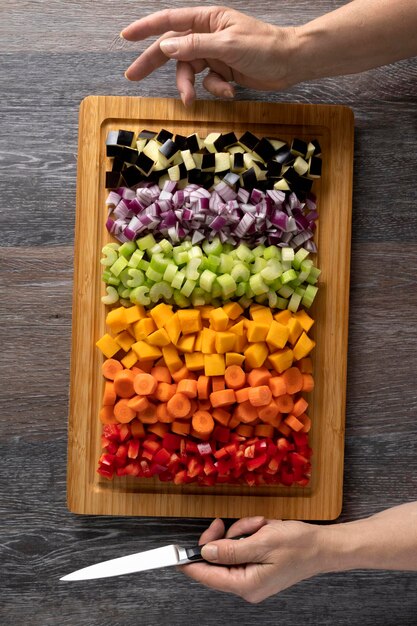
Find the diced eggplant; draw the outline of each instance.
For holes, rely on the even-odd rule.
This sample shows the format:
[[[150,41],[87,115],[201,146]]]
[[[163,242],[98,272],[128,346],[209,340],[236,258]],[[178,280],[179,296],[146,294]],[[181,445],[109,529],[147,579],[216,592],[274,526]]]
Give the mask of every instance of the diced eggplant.
[[[239,144],[249,151],[252,151],[259,142],[259,138],[255,136],[255,135],[248,131],[247,131],[240,137],[239,142]]]
[[[201,186],[201,179],[202,179],[201,175],[202,173],[200,169],[196,168],[195,168],[188,171],[188,182],[191,184],[196,184]]]
[[[315,148],[314,155],[316,156],[320,156],[322,152],[321,147],[317,139],[315,139],[311,141],[311,142]]]
[[[186,150],[187,148],[187,137],[183,136],[179,134],[176,134],[174,140],[179,150]]]
[[[221,134],[222,133],[215,132],[211,132],[213,133],[209,133],[203,141],[204,145],[209,152],[211,153],[215,153],[216,151],[215,142],[220,138]]]
[[[285,146],[287,145],[285,141],[278,140],[273,138],[268,138],[268,140],[271,144],[273,147],[275,151],[277,151],[281,149]]]
[[[173,158],[178,151],[179,149],[175,142],[171,139],[167,139],[163,145],[159,148],[159,152],[169,161]]]
[[[122,176],[125,183],[127,187],[134,187],[142,181],[144,177],[144,173],[139,170],[135,165],[130,166],[122,172]]]
[[[230,170],[230,158],[228,153],[226,152],[219,152],[215,153],[215,172],[217,173],[222,172],[226,172]]]
[[[140,152],[144,149],[146,145],[148,140],[144,138],[140,138],[142,139],[137,139],[136,143],[137,151]]]
[[[301,176],[302,176],[308,172],[309,168],[309,164],[303,157],[299,156],[295,159],[293,167],[295,171]]]
[[[290,185],[290,187],[292,183],[296,182],[299,177],[299,175],[296,171],[292,166],[291,166],[287,168],[283,174],[284,177]]]
[[[196,133],[189,135],[187,138],[187,149],[192,153],[198,152],[204,144],[203,143],[200,139],[197,133]]]
[[[184,163],[181,163],[177,166],[179,167],[180,175],[180,180],[188,178],[187,177],[187,169]]]
[[[278,150],[272,160],[277,162],[281,164],[291,164],[294,162],[295,158],[292,154],[290,149],[289,146],[285,145],[280,149]]]
[[[134,137],[134,133],[133,131],[123,130],[119,130],[117,140],[117,144],[120,145],[131,147],[133,143]]]
[[[188,172],[189,171],[190,171],[196,167],[196,165],[192,154],[190,150],[188,149],[180,152],[183,160],[183,162]]]
[[[215,165],[215,154],[209,152],[208,154],[204,154],[202,157],[202,162],[201,169],[204,171],[214,171]]]
[[[267,176],[271,178],[278,178],[281,176],[282,168],[282,164],[274,160],[270,160],[268,163],[267,170]]]
[[[287,181],[283,178],[280,179],[274,183],[273,188],[277,190],[286,191],[290,190],[290,188]]]
[[[113,145],[117,145],[117,142],[119,131],[115,130],[110,130],[108,133],[106,140],[106,146]]]
[[[303,176],[298,178],[298,180],[294,182],[295,183],[291,185],[291,189],[292,189],[297,193],[305,193],[305,194],[310,192],[314,181],[310,179]]]
[[[120,157],[117,157],[113,159],[112,167],[112,171],[115,172],[121,172],[124,167],[124,159]]]
[[[301,139],[295,138],[292,140],[291,147],[291,153],[297,156],[300,156],[305,157],[307,152],[307,143]]]
[[[226,150],[237,142],[237,138],[234,132],[225,133],[220,135],[218,139],[214,143],[217,152],[222,152]]]
[[[152,170],[155,163],[152,158],[149,157],[143,152],[138,155],[138,157],[136,163],[136,165],[145,176],[149,175]]]
[[[171,132],[164,129],[161,129],[161,130],[155,138],[155,140],[161,144],[164,144],[168,139],[172,139],[173,135]]]
[[[237,172],[241,172],[244,168],[244,155],[245,154],[238,152],[234,154],[233,154],[231,159],[232,167],[232,171]]]
[[[258,143],[253,150],[253,153],[261,158],[265,163],[272,158],[276,152],[274,148],[267,138],[263,137]]]
[[[322,159],[318,157],[314,156],[312,156],[309,161],[308,174],[309,178],[318,178],[321,176],[322,168]]]
[[[155,131],[143,130],[138,134],[138,139],[143,139],[150,140],[155,138],[157,134]]]
[[[315,147],[313,143],[311,142],[309,142],[307,148],[306,158],[307,160],[312,156],[315,151]]]
[[[241,175],[241,186],[242,186],[246,189],[250,190],[254,188],[257,184],[257,179],[254,168],[252,167],[244,171]]]
[[[174,165],[168,169],[168,175],[170,180],[173,181],[179,181],[181,177],[180,176],[180,166],[178,165]]]
[[[106,179],[105,184],[106,188],[110,189],[114,189],[120,186],[120,172],[111,171],[107,171],[106,174]]]
[[[134,164],[136,161],[138,157],[138,151],[134,148],[127,147],[123,147],[123,151],[122,155],[121,155],[125,163]]]
[[[115,144],[107,144],[106,147],[106,156],[109,157],[117,157],[122,158],[124,149],[124,146],[119,146]]]
[[[155,169],[160,170],[169,166],[169,162],[159,150],[160,144],[155,140],[150,140],[147,144],[143,150],[141,154],[145,154],[148,157],[153,161],[155,165]]]

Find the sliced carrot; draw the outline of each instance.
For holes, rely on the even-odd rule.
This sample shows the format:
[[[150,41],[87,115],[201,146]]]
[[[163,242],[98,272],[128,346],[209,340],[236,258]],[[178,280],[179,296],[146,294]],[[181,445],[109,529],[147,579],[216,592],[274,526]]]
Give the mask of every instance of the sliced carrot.
[[[128,406],[132,409],[137,412],[145,410],[149,405],[149,402],[147,398],[143,396],[142,396],[137,395],[132,397],[132,398],[128,400]]]
[[[313,368],[312,361],[311,357],[304,357],[297,362],[297,366],[303,374],[312,374],[313,372]]]
[[[227,426],[230,430],[233,430],[234,429],[241,424],[241,420],[240,419],[236,414],[236,412],[234,412],[230,419],[230,420]]]
[[[287,437],[291,434],[292,430],[291,429],[288,425],[283,422],[281,422],[278,427],[278,429],[283,435]]]
[[[278,376],[274,376],[269,379],[268,384],[271,390],[273,396],[276,397],[283,395],[287,393],[285,381],[283,379],[281,375],[276,375]]]
[[[183,394],[177,393],[167,402],[167,408],[172,417],[177,418],[183,418],[189,414],[191,407],[190,399]]]
[[[268,385],[268,382],[272,375],[268,369],[264,367],[256,368],[251,370],[248,374],[248,383],[251,387],[255,387],[264,385]]]
[[[212,408],[210,400],[199,400],[198,403],[198,408],[201,410],[209,410]]]
[[[195,399],[190,399],[190,409],[184,419],[190,419],[199,408],[198,401]]]
[[[292,396],[288,394],[284,394],[280,396],[279,396],[275,399],[277,406],[280,412],[285,413],[290,413],[293,409],[294,404]]]
[[[172,381],[171,373],[167,367],[159,366],[155,365],[150,372],[153,377],[159,382],[164,382],[170,384]]]
[[[186,379],[191,379],[195,376],[191,373],[185,365],[176,371],[176,372],[172,373],[172,377],[175,382],[177,383],[181,380]]]
[[[177,434],[182,435],[188,435],[190,432],[191,426],[190,422],[183,422],[175,420],[171,425],[171,431]]]
[[[293,411],[292,409],[292,414],[296,417],[297,417],[306,411],[308,407],[308,402],[302,397],[300,397],[294,404]]]
[[[114,380],[115,374],[118,372],[123,370],[123,365],[116,359],[111,358],[105,360],[102,365],[102,373],[104,377],[110,380]]]
[[[266,424],[260,424],[255,426],[255,436],[260,437],[265,437],[272,438],[274,435],[274,428],[272,425]]]
[[[297,418],[294,415],[290,414],[284,421],[285,424],[295,431],[298,432],[303,428],[304,424]]]
[[[158,422],[154,424],[150,424],[147,428],[147,431],[152,433],[162,438],[169,430],[170,428],[167,424]]]
[[[282,414],[278,412],[279,413],[275,416],[264,416],[259,420],[262,422],[270,425],[276,428],[278,428],[281,423],[282,419]],[[258,414],[259,416],[259,411]]]
[[[131,432],[132,433],[132,437],[137,438],[141,438],[145,437],[145,430],[143,425],[138,419],[134,419],[130,424]]]
[[[226,385],[228,388],[236,390],[236,389],[240,389],[245,386],[246,380],[246,375],[243,369],[238,365],[231,365],[226,368],[224,377]]]
[[[212,391],[215,392],[225,390],[226,387],[225,380],[224,376],[212,376],[211,379],[212,387]]]
[[[118,422],[123,423],[127,423],[133,420],[136,416],[136,411],[129,407],[127,398],[121,398],[114,406],[114,414]]]
[[[240,422],[246,423],[250,423],[255,421],[258,416],[257,409],[248,401],[238,404],[235,410],[234,415],[238,418]]]
[[[158,421],[159,422],[168,424],[173,422],[174,418],[170,415],[167,409],[167,404],[166,402],[162,402],[157,405],[156,409],[156,413]]]
[[[272,394],[269,386],[265,385],[261,385],[256,387],[251,387],[249,390],[249,401],[253,406],[258,407],[266,406],[271,402],[272,398]]]
[[[99,417],[100,421],[104,424],[113,424],[118,423],[118,421],[114,414],[114,407],[110,405],[105,405],[100,409],[99,413]]]
[[[197,381],[192,379],[183,379],[178,382],[177,388],[177,392],[185,395],[189,398],[193,398],[197,397]]]
[[[212,415],[215,421],[220,424],[226,427],[228,426],[231,416],[231,414],[227,411],[221,408],[217,408],[212,411]],[[201,408],[201,404],[200,402],[200,406]]]
[[[310,431],[311,427],[311,421],[310,417],[306,414],[304,413],[300,415],[299,415],[297,419],[303,424],[303,427],[301,431],[302,432],[308,433]]]
[[[192,428],[192,426],[191,425],[190,435],[197,439],[204,441],[206,441],[210,438],[210,434],[212,433],[207,434],[203,434],[199,433]]]
[[[133,382],[135,378],[135,374],[131,370],[125,369],[124,370],[117,372],[114,379],[114,386],[116,394],[121,398],[128,398],[132,397],[135,393]]]
[[[206,400],[209,398],[210,388],[210,379],[209,377],[204,375],[200,375],[198,378],[197,383],[197,395],[200,400]]]
[[[303,375],[303,384],[302,391],[307,392],[311,392],[314,388],[314,380],[312,375],[307,373]]]
[[[235,392],[236,400],[238,403],[245,402],[249,400],[249,387],[244,387],[244,388],[236,390]]]
[[[114,383],[110,381],[106,381],[103,395],[103,399],[102,403],[105,407],[106,406],[110,405],[111,406],[115,404],[117,398],[114,386]]]
[[[303,375],[297,367],[291,367],[283,372],[282,377],[286,385],[287,393],[289,394],[293,394],[297,393],[302,390],[303,384]]]
[[[149,402],[149,405],[143,410],[137,413],[138,419],[143,423],[150,424],[155,423],[159,420],[156,414],[156,407],[153,403]]]
[[[149,373],[143,373],[135,376],[133,383],[136,394],[145,396],[152,395],[155,391],[159,382]]]
[[[269,420],[272,420],[278,416],[279,412],[278,406],[274,400],[270,400],[272,401],[267,405],[258,408],[258,415],[260,419],[264,422],[269,422]]]
[[[169,384],[165,382],[159,382],[156,390],[154,394],[154,397],[161,402],[168,402],[173,396],[177,390],[177,384]]]
[[[233,389],[225,389],[218,391],[213,391],[210,395],[210,402],[214,408],[220,407],[229,406],[235,403],[236,401],[235,393]]]
[[[205,411],[196,411],[192,418],[192,427],[194,431],[203,436],[210,435],[213,430],[215,425],[214,420],[212,416],[209,412]]]
[[[240,424],[236,429],[236,433],[244,437],[245,437],[249,438],[253,436],[254,428],[253,426],[246,424]]]

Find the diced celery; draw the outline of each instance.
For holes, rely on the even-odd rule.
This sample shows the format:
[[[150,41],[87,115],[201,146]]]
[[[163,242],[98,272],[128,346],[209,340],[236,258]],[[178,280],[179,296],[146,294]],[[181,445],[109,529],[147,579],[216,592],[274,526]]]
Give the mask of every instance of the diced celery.
[[[136,243],[132,241],[127,241],[129,242],[125,242],[120,246],[119,251],[119,255],[120,255],[124,256],[128,261],[137,248]]]
[[[281,278],[279,277],[270,283],[269,284],[269,290],[272,291],[277,291],[281,288],[283,284]]]
[[[169,264],[169,259],[163,258],[165,257],[161,254],[157,254],[153,255],[150,261],[150,268],[155,271],[163,275],[166,269]]]
[[[191,298],[192,305],[195,307],[198,306],[202,306],[206,304],[206,294],[203,289],[199,287],[195,287],[195,288],[192,293]]]
[[[118,293],[121,299],[122,298],[127,298],[127,300],[130,296],[131,291],[130,289],[125,287],[124,285],[120,284],[117,288]]]
[[[105,269],[107,270],[104,270],[101,277],[103,282],[107,283],[109,279],[112,275],[109,269]]]
[[[252,289],[251,290],[250,282],[246,283],[246,289],[245,296],[248,298],[253,298],[255,295]]]
[[[222,243],[221,243],[219,238],[215,237],[211,243],[207,241],[204,241],[202,245],[204,251],[207,256],[211,255],[211,254],[219,256],[222,253],[223,249]]]
[[[176,273],[172,281],[171,282],[171,287],[174,289],[180,289],[182,285],[185,278],[185,272],[181,270]]]
[[[218,283],[217,278],[216,279],[213,284],[212,289],[212,298],[217,298],[221,297],[222,293],[222,289],[220,284]]]
[[[245,264],[241,262],[236,262],[232,268],[230,273],[235,282],[247,282],[250,277],[250,270]]]
[[[128,263],[129,268],[130,267],[137,268],[144,255],[144,252],[138,249],[136,249],[134,253],[132,255]]]
[[[279,295],[285,298],[289,298],[292,294],[294,291],[294,289],[293,289],[287,285],[284,285],[278,292]]]
[[[138,239],[137,239],[136,243],[138,248],[143,251],[147,250],[152,248],[156,243],[154,236],[151,234],[149,234],[145,236]]]
[[[251,268],[251,272],[254,274],[259,273],[266,267],[267,267],[268,261],[267,261],[262,257],[256,257],[253,263]]]
[[[308,257],[309,253],[308,251],[303,248],[301,248],[294,254],[294,259],[292,263],[293,268],[297,270],[300,268],[301,264],[302,261]]]
[[[254,258],[254,256],[252,252],[249,247],[244,244],[241,243],[236,249],[236,254],[239,259],[244,262],[247,263],[251,262]]]
[[[300,305],[302,297],[298,294],[295,291],[291,296],[291,297],[288,304],[288,309],[293,312],[295,313],[298,309]]]
[[[186,264],[189,260],[189,252],[179,247],[175,247],[173,250],[173,259],[174,261],[178,266]]]
[[[232,297],[234,295],[236,288],[236,283],[233,278],[230,274],[226,273],[217,277],[217,283],[221,285],[222,293],[223,297],[227,299]]]
[[[206,292],[207,292],[211,293],[213,285],[213,283],[216,279],[216,274],[210,270],[206,269],[201,274],[199,284],[200,282],[200,287]]]
[[[259,245],[252,250],[252,252],[255,257],[262,257],[265,251],[265,247],[262,243],[262,245]]]
[[[268,292],[269,291],[268,287],[264,282],[260,274],[255,274],[250,277],[249,284],[251,289],[255,295],[260,295]]]
[[[132,306],[132,302],[128,299],[120,298],[119,300],[119,304],[124,307],[127,308]]]
[[[120,280],[124,287],[129,287],[128,282],[128,281],[130,278],[129,272],[129,268],[127,266],[120,274],[119,276]]]
[[[285,272],[291,269],[292,269],[292,262],[290,261],[281,261],[283,272]]]
[[[265,281],[270,283],[280,277],[282,273],[282,265],[278,259],[272,258],[271,260],[267,261],[267,265],[260,271],[262,277]],[[256,259],[257,262],[260,259]]]
[[[268,294],[263,294],[255,297],[255,301],[260,304],[264,304],[268,299]]]
[[[239,282],[241,283],[237,283],[235,294],[236,297],[240,297],[245,295],[247,290],[248,284],[247,282]]]
[[[172,252],[173,248],[173,247],[170,241],[166,239],[164,239],[160,241],[159,244],[164,254],[169,254]]]
[[[120,279],[117,277],[111,274],[110,270],[106,270],[108,273],[103,273],[102,277],[104,282],[109,285],[116,286],[120,285]]]
[[[251,304],[251,299],[248,298],[243,296],[243,297],[240,298],[238,302],[244,309],[248,308]]]
[[[130,300],[135,304],[143,305],[144,306],[148,306],[151,302],[149,295],[149,288],[145,286],[139,286],[132,290],[130,294]]]
[[[297,279],[297,274],[294,269],[290,269],[286,271],[281,275],[282,284],[283,282],[284,286],[286,284],[293,280]]]
[[[302,303],[305,307],[309,308],[312,304],[317,293],[318,289],[318,288],[313,285],[309,284],[306,288],[305,293],[302,299]]]
[[[165,271],[163,276],[163,280],[171,284],[175,276],[178,271],[178,266],[172,263],[169,263]]]
[[[195,258],[199,258],[201,259],[203,255],[203,253],[202,249],[198,246],[194,246],[190,249],[189,253],[189,257],[190,259]]]
[[[311,284],[314,285],[317,281],[321,273],[320,269],[316,267],[312,267],[309,274],[308,278],[306,278],[306,281]]]
[[[278,300],[278,297],[275,291],[269,291],[268,294],[268,303],[271,308],[275,308]]]
[[[220,256],[220,264],[219,271],[221,274],[230,273],[234,265],[234,261],[232,257],[231,257],[227,254],[221,253]]]
[[[304,296],[305,292],[306,289],[303,287],[298,287],[294,290],[295,292],[295,293],[301,296],[301,299]]]
[[[284,310],[286,309],[288,304],[288,300],[282,297],[278,297],[277,299],[276,306],[278,309]]]
[[[157,254],[161,254],[163,252],[162,249],[162,248],[159,243],[156,243],[149,251],[151,255],[152,256]]]
[[[107,295],[102,297],[101,300],[103,304],[108,305],[114,304],[119,300],[119,296],[118,292],[115,288],[111,286],[107,286],[106,289]]]
[[[145,280],[145,276],[143,272],[141,270],[134,268],[130,268],[128,271],[129,277],[131,277],[127,281],[127,286],[131,288],[134,288],[143,285]]]
[[[196,285],[196,280],[186,279],[185,283],[181,289],[181,293],[188,298],[191,294],[193,290]]]
[[[141,259],[137,267],[139,269],[145,272],[146,272],[149,267],[149,262],[144,259]]]
[[[264,259],[269,260],[275,258],[279,260],[281,260],[281,249],[274,245],[271,245],[266,248],[263,255]]]
[[[149,266],[145,274],[148,279],[154,283],[157,283],[163,280],[163,272],[161,273],[156,271],[150,266]]]
[[[282,257],[282,261],[284,262],[288,261],[292,262],[294,259],[294,249],[290,247],[283,247],[281,250]]]
[[[174,301],[176,305],[180,308],[187,308],[190,306],[190,302],[189,298],[185,297],[180,291],[175,291],[174,294]]]
[[[112,248],[108,245],[103,247],[102,252],[103,256],[105,257],[100,260],[100,263],[104,266],[109,267],[113,265],[116,261],[118,257],[118,254],[116,249]]]
[[[118,276],[122,271],[128,264],[128,262],[126,258],[122,256],[116,260],[110,268],[110,271],[114,274],[112,275]]]
[[[186,278],[190,280],[197,281],[199,278],[200,274],[198,269],[201,264],[201,259],[196,257],[192,257],[189,261],[186,267],[185,272]]]
[[[173,291],[171,287],[167,282],[161,281],[151,287],[149,294],[150,298],[153,303],[157,302],[161,299],[168,300],[173,296]]]
[[[220,264],[220,257],[213,254],[209,254],[207,258],[206,264],[206,268],[210,270],[210,271],[217,272],[218,269]]]

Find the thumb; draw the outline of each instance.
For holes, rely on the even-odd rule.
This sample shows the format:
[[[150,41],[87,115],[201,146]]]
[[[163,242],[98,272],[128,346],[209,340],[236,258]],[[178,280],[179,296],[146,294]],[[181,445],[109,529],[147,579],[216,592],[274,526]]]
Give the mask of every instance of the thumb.
[[[211,58],[215,59],[221,57],[224,51],[220,49],[218,38],[216,34],[192,33],[185,36],[165,39],[160,42],[160,48],[165,55],[172,58],[184,61],[190,61],[205,58]]]
[[[208,543],[202,548],[201,553],[204,559],[211,562],[233,565],[251,563],[258,563],[263,561],[264,551],[259,538],[254,535],[248,538],[238,540],[226,539]]]

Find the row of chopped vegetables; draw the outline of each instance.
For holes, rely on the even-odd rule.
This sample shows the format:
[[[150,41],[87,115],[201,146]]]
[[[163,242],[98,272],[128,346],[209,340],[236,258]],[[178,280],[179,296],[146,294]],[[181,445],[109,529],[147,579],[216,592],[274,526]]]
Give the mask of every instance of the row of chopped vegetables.
[[[104,245],[102,263],[106,294],[101,300],[109,307],[106,318],[107,332],[96,342],[103,355],[104,394],[99,417],[103,425],[102,446],[98,472],[109,480],[115,476],[154,477],[177,484],[196,482],[201,485],[221,483],[308,485],[311,472],[309,434],[308,395],[314,387],[311,353],[316,344],[309,334],[315,321],[307,311],[315,299],[320,271],[314,263],[317,210],[315,197],[311,192],[313,180],[321,175],[320,143],[295,139],[290,143],[246,133],[239,138],[233,133],[213,133],[202,139],[195,133],[186,137],[164,130],[135,132],[122,130],[108,133],[106,155],[112,159],[112,169],[106,173],[107,199],[107,230],[118,240]]]

